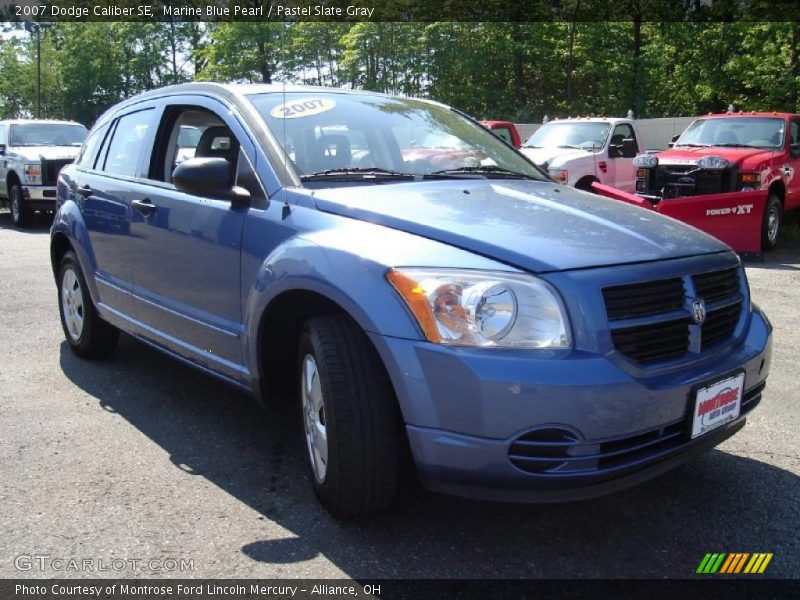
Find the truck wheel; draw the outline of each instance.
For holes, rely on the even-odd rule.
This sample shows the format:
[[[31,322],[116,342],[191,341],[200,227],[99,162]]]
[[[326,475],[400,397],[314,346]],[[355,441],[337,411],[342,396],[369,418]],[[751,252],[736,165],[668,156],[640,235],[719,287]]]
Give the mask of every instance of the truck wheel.
[[[58,277],[58,298],[62,325],[67,342],[74,353],[83,358],[98,358],[108,355],[116,346],[119,336],[119,330],[100,318],[92,302],[84,276],[74,253],[70,251],[66,253],[61,262]]]
[[[762,243],[761,241],[762,250],[767,251],[772,250],[777,246],[782,220],[782,214],[783,210],[780,198],[774,194],[770,194],[767,200],[765,208],[762,226]]]
[[[12,221],[16,227],[25,228],[30,226],[32,219],[32,212],[23,197],[22,188],[18,185],[13,185],[10,190],[9,194],[9,198]]]
[[[395,396],[382,362],[366,336],[354,322],[341,314],[312,318],[304,326],[300,340],[298,358],[298,375],[302,405],[304,430],[315,493],[329,512],[337,517],[351,517],[379,512],[390,505],[396,495],[400,461],[401,420]]]
[[[586,191],[591,193],[595,193],[592,187],[592,183],[596,180],[591,177],[586,177],[576,182],[575,188],[581,190]]]

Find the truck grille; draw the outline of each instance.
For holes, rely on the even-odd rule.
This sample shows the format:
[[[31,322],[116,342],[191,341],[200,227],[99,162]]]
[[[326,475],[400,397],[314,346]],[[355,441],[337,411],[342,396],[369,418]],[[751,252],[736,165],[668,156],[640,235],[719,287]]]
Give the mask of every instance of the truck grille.
[[[652,173],[646,186],[651,190],[660,194],[665,198],[721,193],[735,191],[737,173],[736,169],[710,170],[699,169],[696,165],[659,165]]]
[[[602,290],[613,344],[619,352],[638,363],[647,363],[682,357],[690,352],[698,353],[733,336],[742,311],[743,303],[739,266],[726,269],[655,281],[607,287]],[[706,307],[706,316],[701,326],[696,323],[692,311],[692,304],[696,298],[704,300]],[[694,293],[690,298],[687,291],[692,289]]]
[[[56,159],[52,160],[42,160],[42,185],[56,185],[59,173],[65,166],[72,163],[75,159]]]

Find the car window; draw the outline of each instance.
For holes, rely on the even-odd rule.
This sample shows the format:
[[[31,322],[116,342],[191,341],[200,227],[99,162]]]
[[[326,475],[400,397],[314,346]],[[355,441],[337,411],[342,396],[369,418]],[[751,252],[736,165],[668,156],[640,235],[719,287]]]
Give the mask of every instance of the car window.
[[[12,124],[10,128],[10,145],[18,147],[45,146],[81,146],[88,133],[87,129],[83,125],[77,124],[49,123],[35,123]]]
[[[523,147],[532,148],[578,148],[590,151],[594,149],[602,148],[610,129],[610,124],[599,122],[563,121],[561,122],[551,122],[541,126],[525,143]]]
[[[186,160],[197,157],[219,157],[227,160],[236,185],[246,188],[254,198],[267,198],[252,167],[243,155],[239,141],[231,130],[219,116],[207,109],[194,106],[177,106],[168,108],[164,113],[152,157],[149,178],[167,183],[172,183],[172,174],[175,168]]]
[[[141,151],[143,147],[143,142],[149,129],[153,114],[152,109],[146,109],[123,116],[119,118],[106,154],[103,171],[107,173],[126,176],[136,176]]]
[[[84,143],[76,160],[77,165],[90,169],[94,167],[98,151],[105,138],[109,126],[106,124],[92,131]]]
[[[785,122],[782,118],[762,117],[731,117],[727,116],[722,118],[716,117],[695,120],[676,142],[676,146],[734,146],[769,148],[784,148],[784,132]]]
[[[4,124],[0,124],[0,144],[6,144],[6,125]]]
[[[283,94],[272,93],[254,94],[248,97],[262,117],[304,181],[312,181],[314,176],[333,170],[379,169],[395,173],[420,176],[452,170],[507,170],[540,180],[543,175],[526,159],[484,127],[445,107],[411,98],[393,98],[370,94],[348,95],[330,92],[291,92]]]
[[[791,142],[790,142],[793,147],[796,147],[800,142],[800,124],[796,121],[792,121],[790,129]]]
[[[636,142],[636,138],[633,130],[630,124],[625,123],[621,124],[618,124],[614,129],[610,143],[613,145],[621,146],[624,139],[632,139]]]
[[[496,135],[508,143],[513,145],[513,138],[509,128],[504,126],[496,128],[492,130]]]

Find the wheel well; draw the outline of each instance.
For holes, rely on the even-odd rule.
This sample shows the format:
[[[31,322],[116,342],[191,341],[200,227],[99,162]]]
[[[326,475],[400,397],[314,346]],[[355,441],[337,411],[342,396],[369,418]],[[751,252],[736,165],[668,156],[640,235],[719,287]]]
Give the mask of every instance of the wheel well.
[[[594,176],[585,176],[579,180],[575,185],[575,189],[587,190],[591,190],[591,184],[599,179]]]
[[[50,252],[51,258],[51,265],[55,276],[58,272],[59,266],[63,257],[67,251],[72,250],[72,247],[66,235],[62,233],[55,233],[51,240]]]
[[[12,186],[16,184],[21,184],[19,177],[15,172],[12,171],[7,174],[6,185],[6,191],[7,197],[10,197],[10,191]]]
[[[284,396],[293,392],[295,363],[303,323],[313,317],[331,314],[348,314],[339,305],[323,295],[305,290],[293,290],[281,294],[272,301],[262,318],[258,329],[259,365],[262,375],[262,393],[266,398],[272,392]]]
[[[782,181],[779,180],[772,183],[769,188],[768,193],[770,195],[774,193],[778,196],[783,206],[785,199],[785,187]]]

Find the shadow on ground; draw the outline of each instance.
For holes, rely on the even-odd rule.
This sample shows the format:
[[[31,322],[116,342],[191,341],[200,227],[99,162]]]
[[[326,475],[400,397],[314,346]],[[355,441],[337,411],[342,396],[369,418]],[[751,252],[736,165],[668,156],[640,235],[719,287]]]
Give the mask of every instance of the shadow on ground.
[[[315,501],[307,476],[298,415],[291,412],[277,417],[261,413],[248,397],[155,351],[125,335],[116,353],[108,360],[91,363],[77,359],[63,343],[59,363],[70,380],[97,399],[104,409],[119,414],[170,455],[175,467],[204,478],[293,533],[294,538],[254,540],[240,550],[254,561],[287,565],[322,555],[351,577],[681,577],[691,576],[706,551],[765,551],[777,553],[770,569],[772,575],[793,576],[798,572],[798,538],[796,528],[800,502],[800,482],[796,475],[759,461],[716,450],[677,471],[630,490],[593,501],[559,505],[509,505],[473,502],[416,491],[386,515],[350,522],[335,522]]]
[[[43,234],[48,234],[53,221],[52,216],[44,213],[36,213],[30,226],[25,228],[18,228],[13,224],[10,212],[6,209],[0,209],[0,229],[6,229],[15,230],[23,233],[40,235]]]

